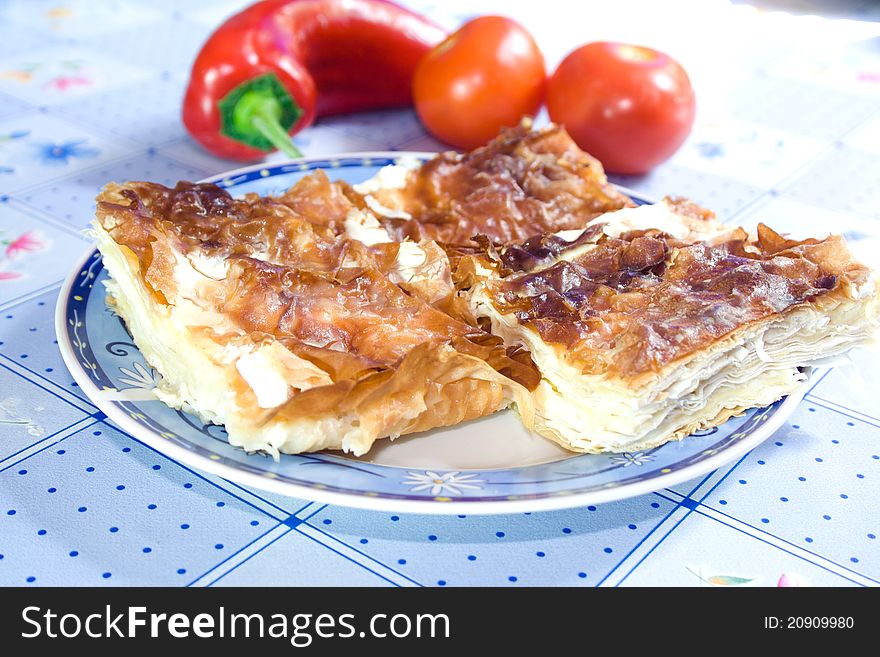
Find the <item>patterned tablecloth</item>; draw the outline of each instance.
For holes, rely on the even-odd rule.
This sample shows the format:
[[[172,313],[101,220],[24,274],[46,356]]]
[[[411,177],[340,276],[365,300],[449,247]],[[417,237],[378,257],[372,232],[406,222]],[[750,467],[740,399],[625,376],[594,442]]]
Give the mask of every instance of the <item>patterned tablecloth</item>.
[[[627,501],[554,512],[487,517],[437,517],[359,511],[267,494],[183,467],[118,430],[81,394],[62,362],[53,331],[53,310],[61,282],[90,241],[82,232],[92,215],[95,192],[108,180],[195,180],[233,166],[204,153],[188,138],[179,120],[180,100],[192,58],[210,29],[242,3],[221,1],[111,2],[9,0],[0,7],[0,581],[8,585],[241,585],[245,584],[338,585],[869,585],[880,583],[880,359],[867,353],[856,354],[857,369],[819,372],[818,382],[783,430],[741,460],[702,479]],[[689,141],[673,159],[646,177],[618,180],[651,196],[681,193],[717,210],[722,217],[752,226],[758,219],[797,233],[843,232],[865,260],[880,262],[880,23],[790,16],[717,1],[689,2],[588,2],[572,3],[411,2],[450,28],[474,14],[506,10],[532,29],[552,65],[579,43],[599,39],[639,42],[669,51],[689,68],[700,102],[697,125]],[[428,150],[441,148],[406,110],[327,119],[296,137],[297,146],[310,155],[378,149]]]

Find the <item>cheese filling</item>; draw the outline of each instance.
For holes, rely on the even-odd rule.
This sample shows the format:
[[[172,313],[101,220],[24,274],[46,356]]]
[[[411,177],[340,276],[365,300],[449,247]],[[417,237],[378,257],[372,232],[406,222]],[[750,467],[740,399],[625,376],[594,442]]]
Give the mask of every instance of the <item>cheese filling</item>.
[[[491,330],[508,344],[528,348],[543,377],[534,393],[536,430],[568,448],[584,452],[617,452],[642,450],[719,423],[750,408],[766,406],[795,390],[806,379],[802,368],[846,353],[851,347],[876,340],[880,304],[871,278],[858,285],[842,280],[834,293],[791,308],[766,319],[749,323],[693,353],[666,364],[658,372],[626,377],[611,373],[585,374],[572,359],[568,348],[544,340],[535,328],[496,307],[491,291],[491,275],[472,289],[468,304],[476,317],[490,320]],[[621,210],[596,217],[589,225],[603,225],[603,233],[613,238],[632,230],[658,229],[679,240],[713,242],[725,241],[734,230],[715,221],[701,221],[676,214],[664,203]],[[597,246],[590,243],[575,245],[540,263],[538,270],[562,261],[573,261]],[[556,235],[573,243],[581,232],[565,231]]]
[[[337,417],[305,418],[262,426],[249,408],[273,408],[287,400],[293,391],[330,383],[328,375],[308,361],[301,359],[275,343],[266,346],[254,345],[242,335],[239,340],[227,336],[239,332],[220,315],[207,312],[186,300],[185,295],[196,295],[198,288],[212,280],[197,271],[184,256],[179,256],[175,272],[180,294],[177,305],[166,306],[156,302],[142,282],[136,278],[137,265],[99,224],[94,223],[93,228],[107,269],[111,276],[105,283],[112,305],[125,320],[128,328],[146,360],[163,375],[154,392],[159,400],[171,407],[193,413],[206,422],[226,425],[231,444],[251,452],[261,451],[277,457],[279,453],[295,453],[332,448],[363,454],[374,441],[353,418]],[[225,344],[218,343],[203,329],[207,327],[229,339]],[[197,406],[191,405],[190,400],[198,400]]]
[[[667,368],[651,382],[633,388],[627,381],[601,375],[585,375],[566,361],[560,350],[542,340],[535,330],[520,325],[514,316],[501,314],[482,290],[475,290],[470,304],[477,316],[490,318],[493,332],[509,343],[528,347],[543,376],[535,393],[536,430],[569,448],[584,452],[635,451],[659,445],[671,436],[679,439],[698,429],[718,424],[717,419],[733,416],[749,408],[766,406],[796,389],[805,377],[798,367],[846,352],[854,344],[870,340],[873,329],[866,306],[853,301],[840,302],[822,312],[806,305],[778,319],[741,330],[684,362]],[[832,315],[833,328],[829,330],[826,312]]]

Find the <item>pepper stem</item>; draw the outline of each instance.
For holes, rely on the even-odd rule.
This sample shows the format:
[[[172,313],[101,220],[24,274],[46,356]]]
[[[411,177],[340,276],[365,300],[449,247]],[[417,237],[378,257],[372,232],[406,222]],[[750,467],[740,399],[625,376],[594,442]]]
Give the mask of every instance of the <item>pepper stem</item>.
[[[271,115],[271,113],[266,111],[258,111],[253,114],[251,121],[252,126],[276,148],[287,155],[292,158],[299,158],[303,157],[303,153],[293,144],[287,132],[281,125],[277,117]]]
[[[236,87],[217,103],[221,118],[221,133],[230,138],[263,151],[279,150],[293,158],[303,157],[302,153],[292,143],[288,132],[302,114],[302,111],[274,73],[269,73],[244,82]]]

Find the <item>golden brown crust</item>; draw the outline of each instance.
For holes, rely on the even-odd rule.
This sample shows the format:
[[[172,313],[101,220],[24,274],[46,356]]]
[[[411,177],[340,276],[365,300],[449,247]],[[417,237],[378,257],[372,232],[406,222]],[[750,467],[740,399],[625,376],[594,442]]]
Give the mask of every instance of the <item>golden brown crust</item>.
[[[323,169],[305,176],[286,192],[273,199],[290,208],[298,216],[315,225],[324,227],[336,234],[344,233],[344,222],[349,211],[354,207],[364,207],[360,196],[353,191],[350,185],[342,181],[330,181]],[[258,197],[249,195],[247,200],[256,201]]]
[[[359,379],[345,379],[328,386],[308,390],[291,398],[286,404],[265,412],[258,420],[261,424],[270,421],[282,422],[326,416],[357,418],[360,427],[376,436],[396,436],[454,424],[492,413],[503,407],[509,398],[510,380],[486,365],[485,361],[458,350],[454,344],[423,343],[407,352],[395,368],[377,371]],[[523,398],[519,407],[528,421],[532,406]]]
[[[600,232],[586,240],[595,246],[568,259],[563,252],[552,264],[532,267],[545,256],[551,236],[508,247],[500,257],[509,270],[521,269],[503,280],[486,282],[486,289],[497,311],[515,316],[518,322],[538,332],[544,342],[564,347],[565,360],[587,374],[607,373],[631,379],[660,370],[676,360],[696,352],[740,328],[825,297],[850,294],[851,286],[864,283],[870,271],[853,260],[842,238],[834,236],[821,240],[789,241],[762,224],[756,240],[733,239],[717,244],[681,242],[657,230],[632,231],[613,238]]]
[[[386,219],[382,223],[395,238],[432,239],[447,245],[467,245],[475,235],[483,235],[493,242],[503,244],[542,233],[582,227],[597,215],[631,205],[631,201],[609,184],[600,163],[594,158],[580,150],[562,127],[554,126],[535,131],[526,124],[505,131],[487,145],[462,155],[450,152],[440,154],[410,173],[405,189],[383,190],[373,194],[384,207],[409,213],[412,220]]]
[[[539,376],[528,354],[432,306],[422,295],[434,281],[419,289],[411,279],[393,280],[400,243],[369,245],[336,234],[331,222],[322,226],[300,215],[293,207],[315,209],[308,202],[282,203],[253,196],[238,200],[213,185],[180,183],[172,190],[150,182],[108,186],[98,198],[97,220],[119,247],[132,253],[133,268],[160,305],[195,304],[209,321],[187,325],[190,334],[220,344],[279,345],[281,359],[309,365],[319,375],[303,379],[308,384],[293,389],[285,404],[261,411],[253,391],[227,366],[238,404],[250,409],[250,421],[260,424],[312,418],[326,414],[339,418],[353,413],[364,450],[373,439],[452,424],[493,412],[517,399],[527,415],[530,402],[523,386],[536,386]],[[182,259],[205,275],[190,289],[182,290],[178,268]],[[437,303],[466,316],[464,303],[451,297]],[[435,243],[423,244],[426,260],[446,257]]]

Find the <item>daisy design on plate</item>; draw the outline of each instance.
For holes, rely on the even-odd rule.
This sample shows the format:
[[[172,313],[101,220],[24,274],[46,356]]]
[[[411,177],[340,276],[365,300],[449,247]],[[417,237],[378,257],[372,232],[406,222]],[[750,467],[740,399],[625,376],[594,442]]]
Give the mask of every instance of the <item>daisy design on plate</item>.
[[[653,456],[640,452],[633,453],[625,452],[611,457],[611,461],[624,467],[629,467],[633,465],[640,466],[649,461],[653,460]]]
[[[157,383],[155,370],[152,368],[147,368],[139,362],[133,362],[130,370],[129,368],[120,367],[119,370],[124,376],[118,377],[118,381],[135,388],[146,389],[151,390],[156,387]]]
[[[457,471],[442,474],[432,471],[425,471],[424,473],[414,472],[408,472],[402,483],[412,486],[411,491],[415,492],[428,491],[435,496],[445,493],[451,495],[461,495],[464,490],[480,490],[484,481],[477,479],[475,474],[462,474]]]
[[[118,367],[122,376],[116,376],[119,385],[125,385],[129,387],[119,389],[105,386],[101,391],[101,395],[108,400],[127,401],[143,401],[155,399],[154,391],[160,378],[155,370],[138,362],[133,362],[130,367]]]

